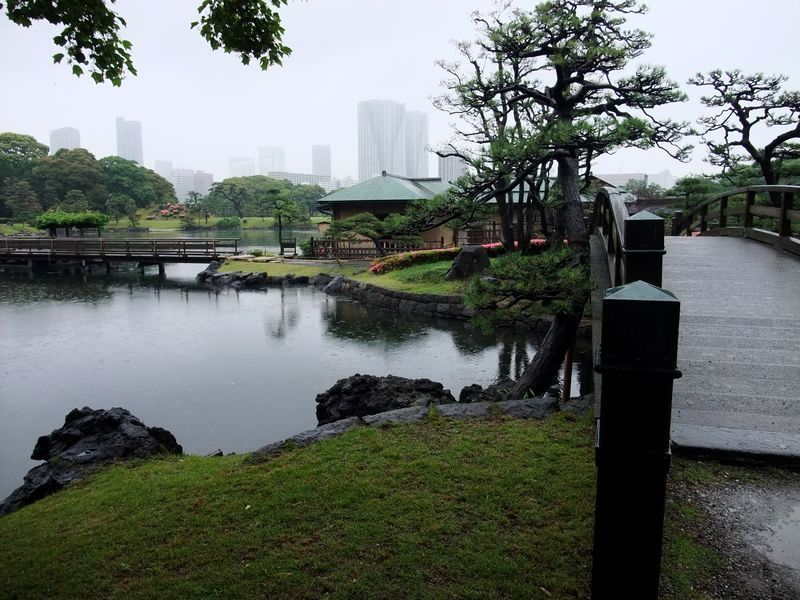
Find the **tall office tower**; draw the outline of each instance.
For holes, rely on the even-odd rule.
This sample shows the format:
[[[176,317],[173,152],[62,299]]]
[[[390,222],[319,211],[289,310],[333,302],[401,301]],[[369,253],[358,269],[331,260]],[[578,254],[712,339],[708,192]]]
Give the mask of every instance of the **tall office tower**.
[[[189,192],[193,191],[194,178],[195,172],[190,169],[173,169],[170,181],[174,186],[176,198],[181,202],[185,202],[187,200]]]
[[[364,181],[379,174],[383,171],[398,175],[405,175],[405,138],[403,125],[405,112],[404,104],[391,100],[369,100],[358,103],[358,148],[359,180]]]
[[[154,170],[157,174],[164,178],[169,180],[172,176],[173,169],[173,165],[172,161],[155,160]]]
[[[283,147],[258,147],[258,173],[265,176],[270,172],[282,172],[286,170],[285,161],[285,153]]]
[[[451,183],[455,181],[461,176],[467,173],[468,165],[461,157],[452,156],[446,157],[438,157],[438,173],[441,180],[446,183]]]
[[[64,127],[50,131],[50,155],[54,154],[60,149],[75,149],[80,147],[80,135],[78,129],[70,127]]]
[[[242,177],[253,176],[255,173],[255,161],[251,158],[231,158],[229,161],[229,177]]]
[[[213,175],[203,171],[197,171],[194,173],[193,184],[193,191],[203,196],[207,195],[213,183]]]
[[[143,165],[142,134],[141,123],[137,121],[127,121],[121,117],[116,117],[116,124],[117,150],[117,156],[137,162],[139,165]]]
[[[331,177],[331,149],[330,145],[314,145],[312,148],[312,175]]]
[[[405,173],[407,177],[419,178],[428,176],[429,153],[427,149],[428,143],[428,115],[420,111],[406,111],[404,120],[405,140]]]

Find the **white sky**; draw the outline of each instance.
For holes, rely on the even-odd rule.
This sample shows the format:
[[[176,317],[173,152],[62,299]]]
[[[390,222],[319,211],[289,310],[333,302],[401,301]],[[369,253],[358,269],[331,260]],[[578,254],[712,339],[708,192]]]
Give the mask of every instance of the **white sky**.
[[[52,65],[51,57],[57,50],[50,40],[58,29],[40,22],[25,30],[0,17],[0,130],[30,134],[48,145],[50,130],[68,125],[80,129],[82,145],[99,157],[116,153],[115,116],[142,121],[145,165],[151,168],[156,160],[170,160],[178,167],[207,170],[220,179],[228,176],[228,158],[257,155],[257,146],[284,146],[289,171],[310,173],[312,144],[331,144],[334,177],[357,176],[356,102],[377,98],[392,98],[429,114],[431,146],[448,140],[450,118],[431,107],[430,97],[440,94],[443,75],[433,61],[456,58],[451,41],[474,38],[471,11],[491,9],[492,0],[293,0],[283,11],[287,44],[295,51],[282,67],[263,72],[255,65],[245,67],[232,55],[212,51],[196,31],[188,30],[200,0],[118,0],[116,8],[129,24],[122,36],[133,41],[133,59],[139,75],[125,80],[121,88],[96,84],[88,77],[74,78],[66,65]],[[796,25],[800,20],[800,1],[784,0],[650,0],[650,12],[632,23],[656,35],[644,62],[665,65],[671,78],[682,84],[691,101],[668,109],[673,118],[693,120],[701,113],[698,91],[684,84],[696,72],[718,68],[789,75],[788,89],[800,88],[800,63],[797,59]],[[675,175],[713,170],[703,161],[704,147],[697,147],[690,164],[680,164],[659,151],[624,151],[598,161],[595,172],[658,172],[669,168]],[[534,3],[519,0],[516,5],[529,8]],[[430,174],[438,173],[432,156]]]

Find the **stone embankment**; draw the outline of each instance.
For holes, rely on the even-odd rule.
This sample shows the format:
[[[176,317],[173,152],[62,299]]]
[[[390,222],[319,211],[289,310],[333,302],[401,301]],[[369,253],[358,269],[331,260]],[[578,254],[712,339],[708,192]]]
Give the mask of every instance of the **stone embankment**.
[[[325,293],[333,295],[342,294],[360,301],[396,311],[433,316],[467,319],[475,315],[475,311],[465,306],[460,296],[429,294],[419,294],[390,289],[363,282],[353,280],[339,275],[331,281],[324,289]]]
[[[329,274],[321,273],[313,277],[305,276],[297,276],[290,274],[283,276],[271,276],[263,272],[256,273],[239,271],[222,273],[217,272],[222,263],[214,261],[204,270],[197,274],[196,280],[211,287],[228,287],[234,289],[263,289],[274,286],[311,285],[322,288],[329,284],[333,278]]]

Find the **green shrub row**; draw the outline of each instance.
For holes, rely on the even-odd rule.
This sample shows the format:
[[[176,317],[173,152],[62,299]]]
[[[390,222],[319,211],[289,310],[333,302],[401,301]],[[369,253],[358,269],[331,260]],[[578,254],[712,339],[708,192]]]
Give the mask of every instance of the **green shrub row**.
[[[404,269],[415,265],[453,259],[460,251],[459,247],[430,250],[413,251],[396,254],[380,258],[372,262],[369,271],[378,275],[399,269]]]

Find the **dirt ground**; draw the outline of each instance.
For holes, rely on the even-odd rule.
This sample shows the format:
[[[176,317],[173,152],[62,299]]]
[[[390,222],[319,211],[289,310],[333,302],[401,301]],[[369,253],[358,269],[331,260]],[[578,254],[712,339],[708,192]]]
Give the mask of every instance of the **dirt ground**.
[[[717,599],[777,599],[800,600],[800,472],[782,471],[776,475],[758,476],[757,480],[749,481],[734,472],[713,483],[670,481],[669,494],[671,500],[680,500],[695,507],[700,517],[691,527],[691,535],[695,540],[716,550],[722,557],[722,566],[702,579],[696,589],[707,597]]]

